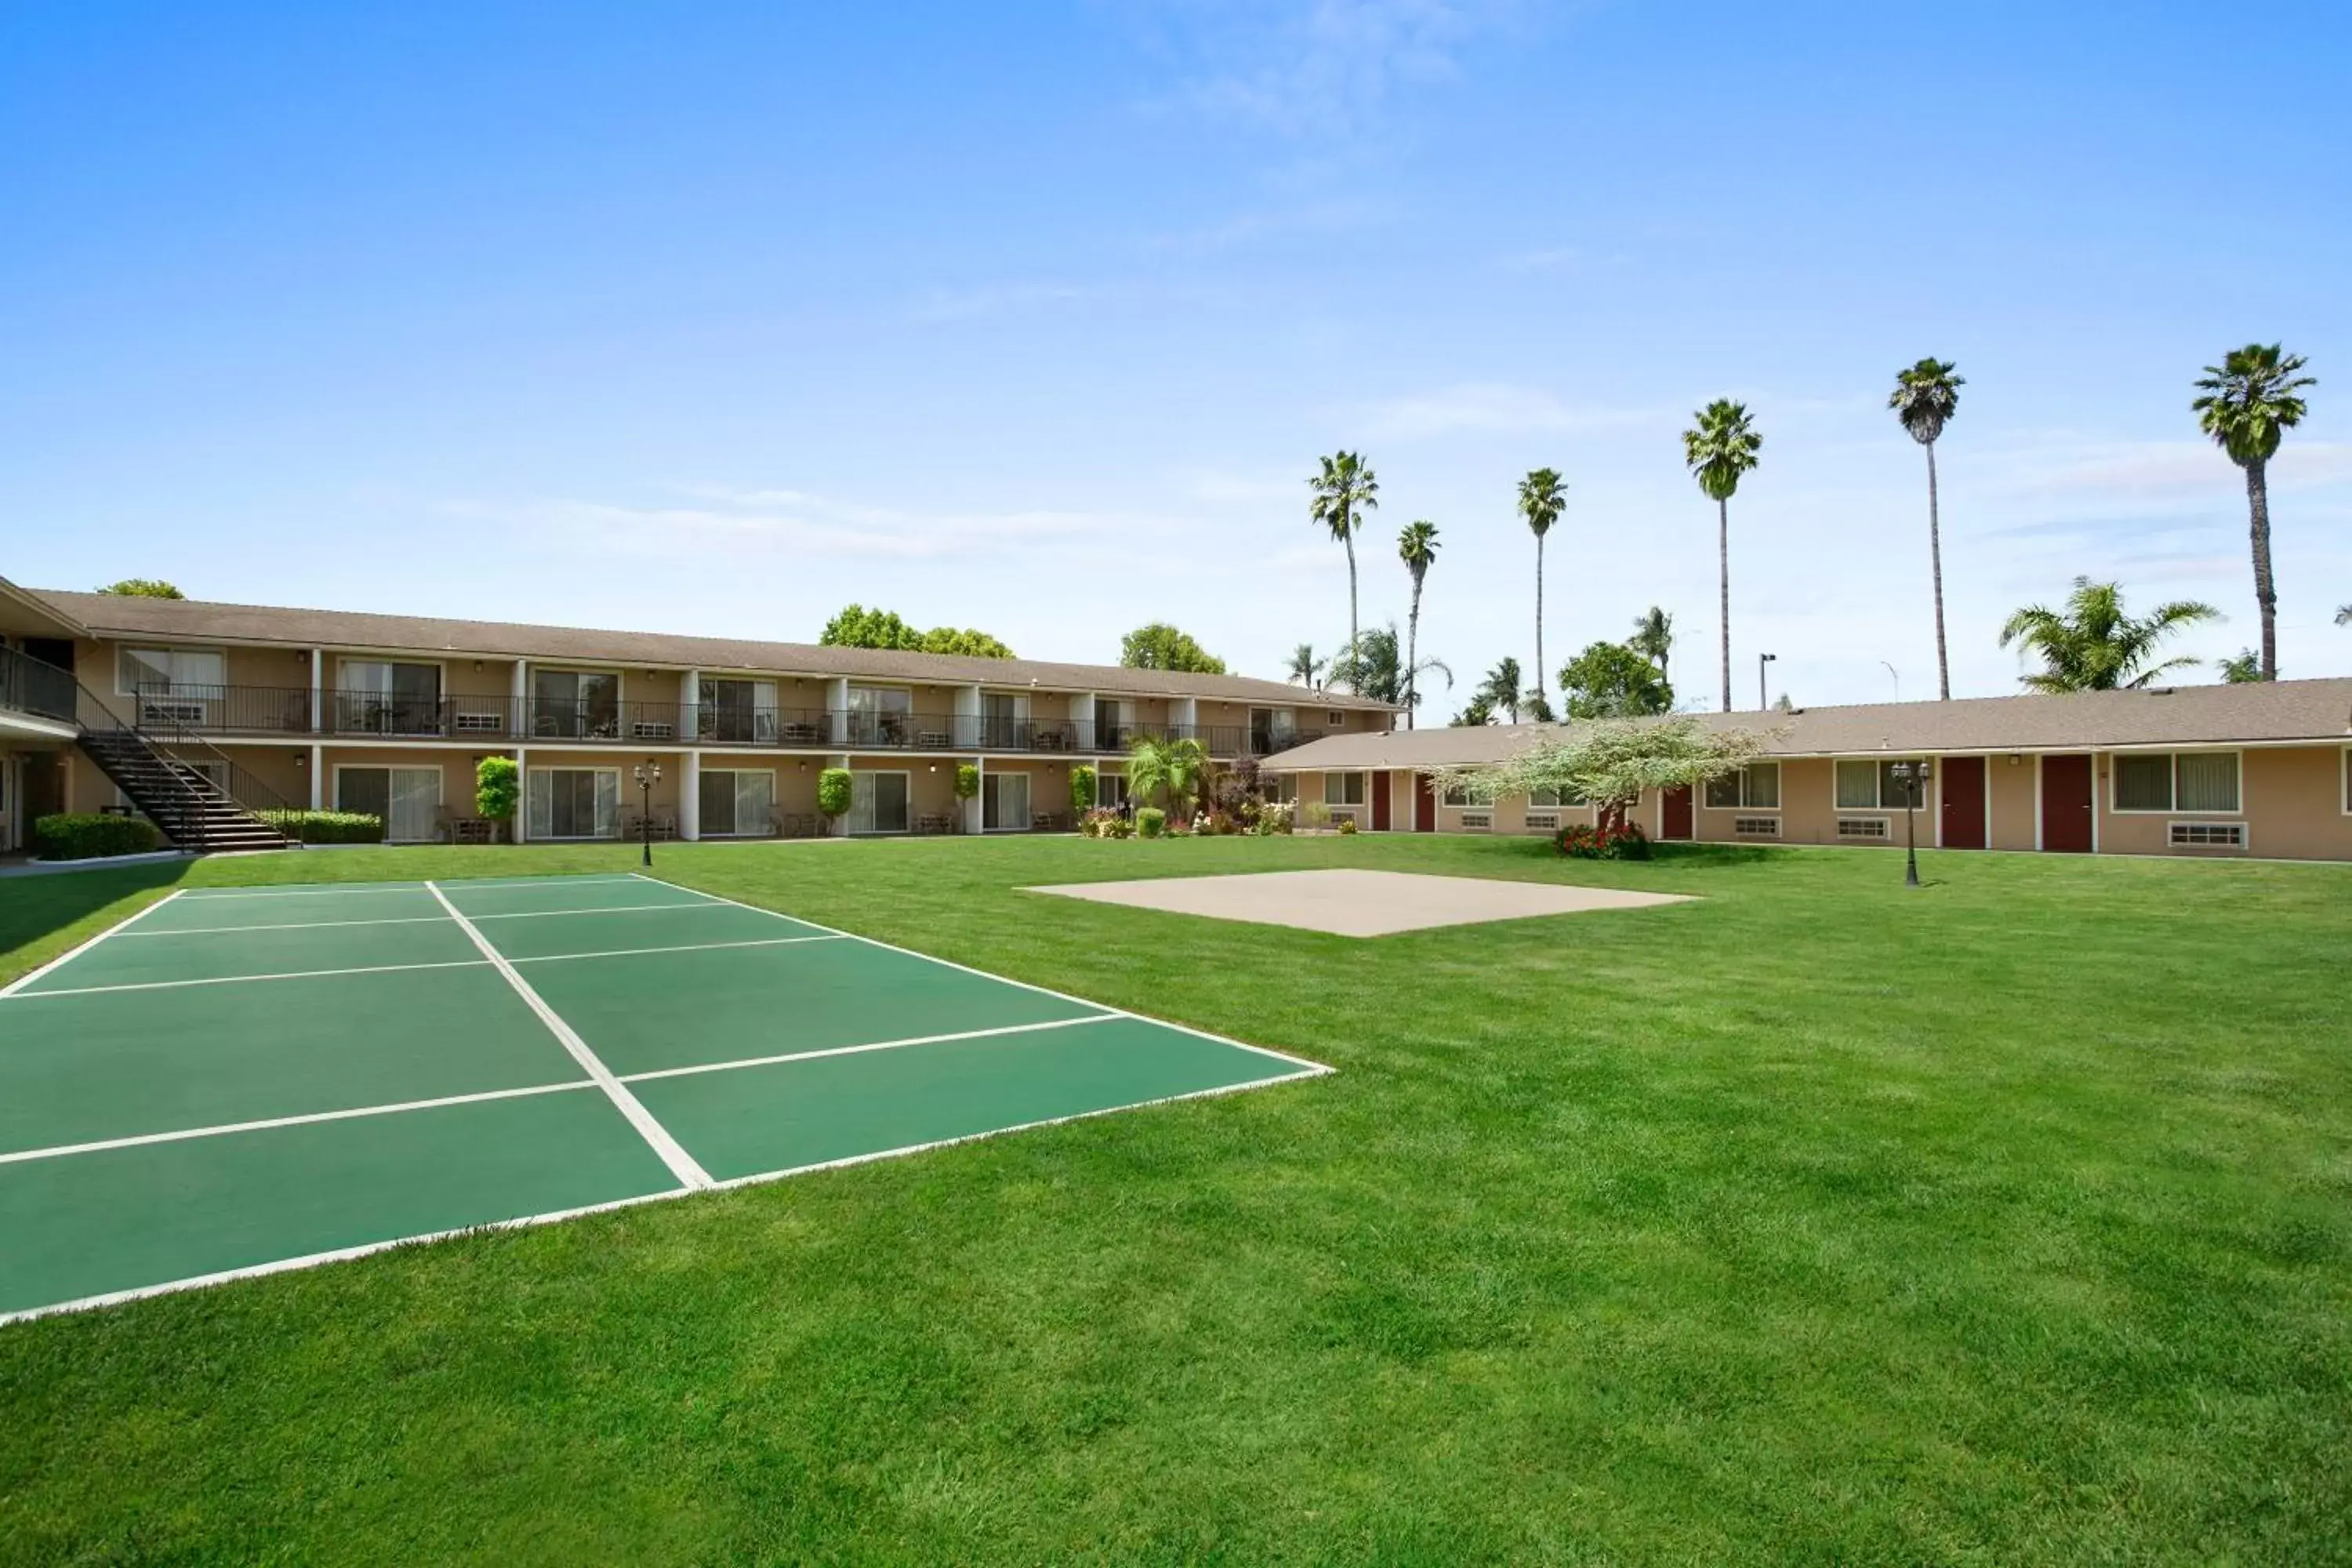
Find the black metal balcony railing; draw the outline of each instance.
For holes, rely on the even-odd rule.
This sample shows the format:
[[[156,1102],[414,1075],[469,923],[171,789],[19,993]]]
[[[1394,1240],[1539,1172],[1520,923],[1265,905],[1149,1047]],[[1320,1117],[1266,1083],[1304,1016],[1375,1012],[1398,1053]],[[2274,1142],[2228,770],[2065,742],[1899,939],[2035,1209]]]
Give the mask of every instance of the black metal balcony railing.
[[[0,648],[0,707],[70,723],[76,717],[78,684],[72,673],[14,649]]]
[[[854,710],[756,708],[735,705],[484,696],[426,698],[259,687],[177,685],[148,688],[119,700],[134,724],[173,726],[199,734],[467,739],[494,743],[667,744],[684,742],[719,746],[841,751],[1117,756],[1141,740],[1196,739],[1214,756],[1268,755],[1308,737],[1286,726],[1186,724]],[[71,710],[72,677],[12,653],[0,665],[0,700],[15,696],[17,682],[31,688],[54,676],[65,684],[50,700]]]

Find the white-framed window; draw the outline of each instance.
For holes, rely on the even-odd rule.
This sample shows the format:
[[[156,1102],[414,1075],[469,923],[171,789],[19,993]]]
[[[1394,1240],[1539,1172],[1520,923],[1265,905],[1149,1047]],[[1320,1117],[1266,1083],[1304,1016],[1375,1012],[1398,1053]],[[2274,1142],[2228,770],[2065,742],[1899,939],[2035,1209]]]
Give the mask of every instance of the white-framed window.
[[[1327,710],[1324,718],[1327,728],[1343,728],[1346,721],[1344,712],[1336,710]]]
[[[2233,814],[2241,810],[2240,758],[2236,752],[2208,751],[2165,753],[2116,753],[2112,762],[2111,808],[2118,813],[2194,813]]]
[[[118,651],[118,695],[134,696],[194,692],[207,697],[217,695],[218,689],[226,685],[226,653],[216,648],[124,646]]]
[[[529,771],[526,784],[527,833],[530,837],[540,841],[611,839],[620,837],[620,771],[616,768],[535,768]]]
[[[1299,797],[1298,775],[1286,773],[1271,775],[1265,787],[1269,800],[1277,804],[1296,805]]]
[[[1910,802],[1904,782],[1895,775],[1896,760],[1849,759],[1835,763],[1835,808],[1841,811],[1903,811]],[[1928,804],[1928,785],[1915,782],[1919,793],[1916,805],[1923,808]],[[1903,759],[1910,767],[1918,767],[1917,759]]]
[[[403,768],[338,764],[333,773],[335,810],[373,816],[383,821],[386,843],[424,843],[438,839],[444,784],[443,771],[440,767]]]
[[[1450,807],[1467,807],[1475,804],[1466,784],[1457,783],[1448,785],[1441,795],[1441,804]]]
[[[1588,803],[1581,792],[1572,786],[1557,786],[1552,788],[1531,790],[1527,801],[1530,808],[1539,808],[1567,806],[1580,806]]]
[[[1757,811],[1778,811],[1780,805],[1780,764],[1776,762],[1753,762],[1737,772],[1706,782],[1705,802],[1707,808]]]
[[[773,834],[774,773],[771,770],[705,768],[700,772],[698,787],[698,833],[704,837],[756,837]]]
[[[1366,775],[1360,772],[1333,773],[1327,775],[1326,804],[1333,805],[1361,806],[1367,802]]]

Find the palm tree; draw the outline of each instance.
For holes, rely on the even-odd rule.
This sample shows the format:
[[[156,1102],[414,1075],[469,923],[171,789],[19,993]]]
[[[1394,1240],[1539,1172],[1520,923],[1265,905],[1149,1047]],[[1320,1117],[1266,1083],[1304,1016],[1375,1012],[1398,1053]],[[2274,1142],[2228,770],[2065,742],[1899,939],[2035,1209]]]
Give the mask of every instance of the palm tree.
[[[1311,644],[1302,643],[1294,649],[1287,667],[1287,679],[1313,688],[1317,676],[1325,668],[1326,661],[1316,657]]]
[[[2251,518],[2251,543],[2261,626],[2261,669],[2263,680],[2276,679],[2275,596],[2272,565],[2265,464],[2278,450],[2284,430],[2298,424],[2307,410],[2297,392],[2316,383],[2297,374],[2306,363],[2301,355],[2283,354],[2281,344],[2255,344],[2229,352],[2220,367],[2210,366],[2196,384],[2204,395],[2193,401],[2202,428],[2245,472]]]
[[[1345,651],[1333,661],[1334,679],[1344,675],[1351,690],[1375,700],[1403,706],[1420,674],[1433,671],[1443,674],[1449,689],[1454,682],[1450,667],[1435,658],[1417,658],[1409,663],[1401,657],[1401,640],[1392,623],[1366,629],[1353,648]]]
[[[1662,679],[1670,682],[1669,661],[1673,641],[1673,616],[1661,607],[1654,605],[1634,621],[1635,634],[1627,644],[1655,665]]]
[[[2338,608],[2335,617],[2335,624],[2339,626],[2352,626],[2352,604],[2348,604]]]
[[[1543,549],[1546,534],[1564,510],[1566,486],[1558,471],[1544,468],[1530,471],[1520,483],[1517,494],[1517,509],[1535,536],[1537,545],[1535,666],[1539,688],[1544,666],[1543,643]]]
[[[1730,658],[1727,530],[1727,500],[1736,491],[1741,477],[1757,467],[1762,437],[1753,429],[1744,404],[1719,398],[1695,415],[1696,426],[1684,433],[1686,464],[1706,494],[1717,502],[1721,633],[1721,683],[1723,712],[1732,711]]]
[[[1897,373],[1895,388],[1888,403],[1912,437],[1925,447],[1927,463],[1931,557],[1940,699],[1950,700],[1940,561],[1939,511],[1934,445],[1957,409],[1958,389],[1965,384],[1953,363],[1928,357]]]
[[[2126,615],[2119,585],[2077,576],[2062,613],[2033,605],[2016,611],[2001,629],[1999,643],[2005,647],[2014,641],[2042,656],[2044,670],[2021,677],[2021,683],[2033,691],[2050,693],[2144,688],[2167,670],[2200,662],[2189,657],[2155,661],[2159,646],[2175,633],[2198,623],[2222,618],[2215,606],[2191,600],[2163,604],[2145,618]]]
[[[1505,657],[1490,670],[1474,695],[1474,700],[1484,702],[1489,710],[1499,710],[1505,711],[1513,724],[1518,723],[1522,694],[1519,665],[1514,658]]]
[[[1194,787],[1208,765],[1208,754],[1201,741],[1190,738],[1161,740],[1145,736],[1132,742],[1126,768],[1129,790],[1137,801],[1148,801],[1157,793],[1164,797],[1171,813],[1186,814]]]
[[[1377,478],[1359,454],[1344,451],[1319,459],[1319,471],[1308,480],[1313,495],[1309,515],[1346,547],[1349,578],[1349,644],[1352,647],[1360,634],[1356,560],[1352,544],[1362,512],[1377,509]]]
[[[1410,673],[1416,665],[1418,616],[1426,574],[1436,558],[1438,529],[1433,522],[1415,520],[1401,531],[1398,542],[1399,552],[1411,575],[1412,586],[1409,616],[1405,665]],[[1412,729],[1417,695],[1416,684],[1408,673],[1404,701],[1407,728]]]

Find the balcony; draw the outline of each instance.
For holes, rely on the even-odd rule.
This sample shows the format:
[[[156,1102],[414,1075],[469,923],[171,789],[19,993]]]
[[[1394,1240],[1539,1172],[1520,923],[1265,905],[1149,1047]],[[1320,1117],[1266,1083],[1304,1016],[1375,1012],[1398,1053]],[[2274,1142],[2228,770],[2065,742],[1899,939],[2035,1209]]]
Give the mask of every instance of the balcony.
[[[0,708],[68,725],[74,724],[77,712],[77,682],[72,673],[12,649],[0,648]]]
[[[277,688],[182,685],[149,688],[124,700],[141,724],[173,724],[197,733],[224,736],[468,740],[494,745],[563,743],[586,746],[700,745],[724,748],[1061,756],[1124,754],[1139,739],[1199,741],[1214,756],[1265,755],[1304,737],[1287,728],[1156,723],[1097,724],[1093,719],[1015,719],[986,715],[811,709],[478,696],[423,698]],[[0,679],[36,689],[26,700],[60,703],[71,718],[72,677],[11,653]],[[0,706],[17,686],[0,685]]]

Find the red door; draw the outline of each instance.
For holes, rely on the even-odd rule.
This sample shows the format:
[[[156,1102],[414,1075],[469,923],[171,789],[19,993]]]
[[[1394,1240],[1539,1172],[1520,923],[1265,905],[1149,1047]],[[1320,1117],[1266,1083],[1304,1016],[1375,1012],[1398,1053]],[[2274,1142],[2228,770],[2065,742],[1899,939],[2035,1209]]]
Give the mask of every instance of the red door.
[[[1665,791],[1663,799],[1661,838],[1672,840],[1690,840],[1694,836],[1692,793],[1688,786],[1673,786]]]
[[[1385,772],[1374,772],[1371,777],[1371,826],[1374,831],[1388,831],[1391,826],[1391,775]]]
[[[1413,829],[1417,832],[1434,832],[1436,827],[1436,796],[1431,778],[1426,774],[1415,773],[1414,819]]]
[[[1986,760],[1981,757],[1954,757],[1942,760],[1941,846],[1948,848],[1981,849],[1987,847],[1986,825]]]
[[[2045,756],[2041,760],[2042,820],[2042,848],[2054,852],[2090,853],[2094,847],[2092,820],[2093,787],[2091,757],[2085,755]]]

